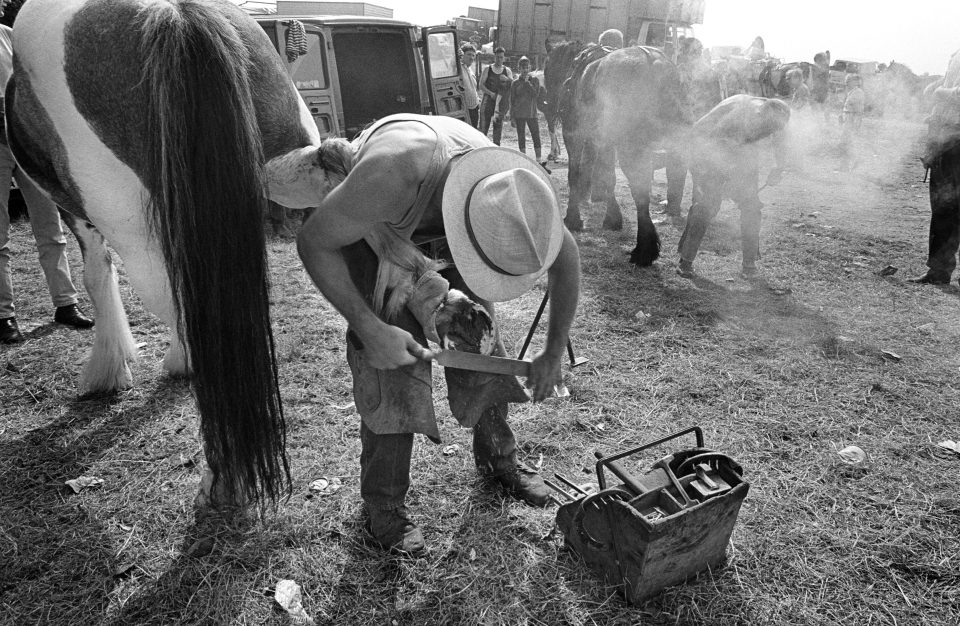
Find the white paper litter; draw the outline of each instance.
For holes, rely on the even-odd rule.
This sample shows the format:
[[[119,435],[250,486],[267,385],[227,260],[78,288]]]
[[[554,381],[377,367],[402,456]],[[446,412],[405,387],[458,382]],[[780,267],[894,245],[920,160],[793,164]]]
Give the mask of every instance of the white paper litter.
[[[314,626],[315,622],[313,618],[309,616],[303,607],[301,589],[299,585],[293,580],[279,580],[276,585],[274,599],[288,614],[294,624],[306,626]]]
[[[79,493],[83,490],[89,488],[93,488],[101,486],[104,484],[104,480],[97,477],[89,476],[81,476],[77,478],[65,481],[65,484],[71,488],[74,493]]]

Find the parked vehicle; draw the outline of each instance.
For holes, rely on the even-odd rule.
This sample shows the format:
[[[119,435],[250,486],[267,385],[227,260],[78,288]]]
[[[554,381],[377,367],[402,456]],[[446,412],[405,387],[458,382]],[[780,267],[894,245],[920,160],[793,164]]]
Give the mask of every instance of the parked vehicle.
[[[374,120],[396,113],[439,114],[467,120],[459,74],[458,41],[455,29],[444,26],[421,28],[409,23],[391,19],[354,16],[293,16],[263,15],[254,17],[271,39],[316,123],[322,137],[333,136],[353,137]],[[304,43],[300,46],[295,32],[290,55],[288,49],[293,21],[303,24]]]
[[[672,43],[674,52],[679,50],[679,38],[693,36],[692,25],[702,23],[706,0],[621,0],[617,2],[569,0],[500,0],[497,36],[499,45],[504,47],[510,57],[524,55],[539,62],[546,56],[545,41],[578,40],[584,42],[596,42],[600,33],[612,27],[624,33],[625,44],[637,44],[663,48],[668,43]]]
[[[847,74],[856,74],[860,76],[862,80],[864,90],[869,91],[872,84],[876,82],[877,74],[879,69],[877,61],[848,60],[837,59],[830,67],[830,85],[836,91],[843,91]]]

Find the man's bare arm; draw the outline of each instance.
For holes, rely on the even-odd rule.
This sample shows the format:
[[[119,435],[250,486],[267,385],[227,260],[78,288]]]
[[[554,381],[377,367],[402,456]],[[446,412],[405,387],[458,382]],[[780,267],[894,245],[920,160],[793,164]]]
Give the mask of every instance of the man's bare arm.
[[[381,369],[390,369],[413,363],[417,358],[428,359],[433,355],[417,343],[409,333],[385,323],[376,316],[353,283],[341,251],[343,247],[359,241],[380,223],[392,220],[415,199],[416,187],[410,180],[416,178],[416,154],[407,154],[405,159],[392,159],[393,167],[383,159],[372,158],[357,166],[348,178],[332,191],[305,224],[298,237],[298,252],[309,275],[320,291],[345,318],[363,342],[366,356],[372,366]],[[407,165],[412,159],[413,167]]]
[[[550,310],[546,344],[544,350],[534,358],[528,383],[533,392],[535,402],[546,398],[561,381],[560,366],[569,337],[569,333],[576,311],[580,288],[580,260],[578,247],[572,235],[564,228],[563,243],[557,258],[548,272],[548,285],[550,296]]]

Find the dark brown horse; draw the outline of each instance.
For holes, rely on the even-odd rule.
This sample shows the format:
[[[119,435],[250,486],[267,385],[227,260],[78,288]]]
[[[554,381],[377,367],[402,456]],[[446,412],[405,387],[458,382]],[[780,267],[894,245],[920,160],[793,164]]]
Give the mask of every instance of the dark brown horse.
[[[569,155],[569,180],[570,194],[565,224],[572,230],[583,230],[579,204],[591,197],[591,184],[597,184],[599,193],[594,193],[607,205],[603,227],[615,230],[622,228],[622,213],[614,195],[615,165],[619,159],[620,168],[628,180],[638,215],[637,244],[631,254],[631,262],[640,266],[649,266],[659,257],[660,241],[649,212],[653,149],[669,135],[689,123],[689,114],[685,115],[680,77],[676,67],[658,48],[634,47],[618,50],[586,63],[584,55],[597,54],[593,46],[583,49],[566,72],[562,70],[580,43],[564,43],[552,47],[545,74],[549,110],[557,110],[562,124],[564,141]]]

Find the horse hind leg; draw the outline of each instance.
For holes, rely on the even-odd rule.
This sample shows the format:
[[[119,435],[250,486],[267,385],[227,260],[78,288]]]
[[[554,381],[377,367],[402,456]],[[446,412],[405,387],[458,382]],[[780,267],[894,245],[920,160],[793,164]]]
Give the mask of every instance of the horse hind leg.
[[[126,389],[132,386],[132,376],[128,363],[137,359],[137,353],[120,295],[116,270],[102,234],[89,222],[61,211],[65,222],[77,238],[84,260],[83,282],[95,308],[96,318],[94,344],[81,378],[81,393],[100,393]]]
[[[584,142],[581,138],[565,133],[564,137],[568,155],[568,183],[569,191],[567,212],[563,222],[570,231],[577,232],[582,231],[584,226],[580,211],[580,206],[589,193],[589,176],[584,177],[584,172],[590,172],[593,164],[585,163],[584,154]]]
[[[637,211],[637,243],[630,257],[631,263],[641,267],[650,266],[660,255],[661,241],[651,218],[649,208],[653,174],[652,167],[652,156],[649,150],[631,145],[620,147],[619,151],[621,168],[628,180]]]
[[[615,149],[611,148],[607,150],[596,150],[596,165],[594,169],[594,187],[600,201],[604,203],[606,210],[603,225],[604,229],[615,231],[623,230],[623,218],[621,208],[616,198],[615,190],[616,186],[616,174],[617,154]]]

